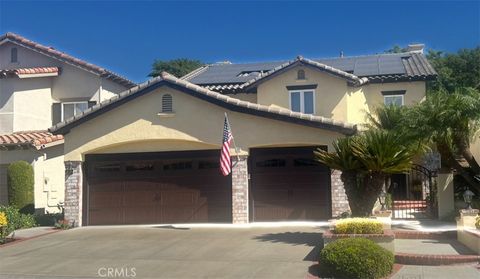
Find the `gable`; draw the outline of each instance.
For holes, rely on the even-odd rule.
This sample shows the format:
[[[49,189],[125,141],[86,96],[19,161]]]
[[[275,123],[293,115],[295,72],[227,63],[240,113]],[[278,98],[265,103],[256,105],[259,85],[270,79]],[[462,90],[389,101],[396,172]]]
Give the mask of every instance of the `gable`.
[[[138,152],[213,149],[220,149],[225,111],[228,115],[237,146],[246,152],[250,147],[271,146],[283,146],[291,144],[310,145],[314,144],[329,145],[336,138],[343,136],[340,132],[316,128],[231,110],[225,108],[207,100],[196,97],[169,86],[159,86],[148,94],[144,94],[133,99],[71,129],[65,136],[65,160],[80,160],[87,154],[94,154],[124,152]],[[161,114],[163,94],[171,94],[173,101],[173,114]]]

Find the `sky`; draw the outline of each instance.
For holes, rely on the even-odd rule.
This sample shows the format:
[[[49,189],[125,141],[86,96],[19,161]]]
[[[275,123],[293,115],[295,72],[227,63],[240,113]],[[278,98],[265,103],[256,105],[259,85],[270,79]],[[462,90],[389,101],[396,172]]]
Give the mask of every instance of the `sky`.
[[[410,43],[425,43],[426,47],[447,52],[455,52],[462,48],[472,48],[480,45],[480,1],[321,1],[138,1],[10,1],[0,0],[0,33],[13,32],[38,42],[113,71],[137,82],[145,81],[155,59],[166,60],[184,57],[211,63],[228,60],[234,63],[282,60],[290,60],[299,55],[309,58],[336,57],[342,51],[348,56],[380,53],[396,44],[404,46]]]

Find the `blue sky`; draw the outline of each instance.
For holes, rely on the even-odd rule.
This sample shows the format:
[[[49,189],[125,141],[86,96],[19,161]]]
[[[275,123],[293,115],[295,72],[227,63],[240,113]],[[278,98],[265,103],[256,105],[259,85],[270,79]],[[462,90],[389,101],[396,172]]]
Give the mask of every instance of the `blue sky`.
[[[395,44],[404,45],[414,42],[424,43],[430,48],[452,52],[462,48],[471,48],[480,45],[480,1],[405,1],[401,2],[389,1],[338,1],[334,2],[318,1],[264,1],[260,2],[208,1],[179,2],[165,1],[8,1],[0,0],[0,33],[11,31],[119,73],[137,82],[146,80],[154,59],[171,59],[181,57],[195,58],[207,62],[229,60],[233,62],[244,62],[291,59],[300,54],[306,57],[315,58],[337,56],[341,50],[347,55],[362,55],[382,52]]]

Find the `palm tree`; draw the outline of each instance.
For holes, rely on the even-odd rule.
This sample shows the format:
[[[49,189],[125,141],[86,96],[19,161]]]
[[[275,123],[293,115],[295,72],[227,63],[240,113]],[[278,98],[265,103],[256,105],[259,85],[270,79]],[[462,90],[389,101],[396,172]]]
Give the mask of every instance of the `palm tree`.
[[[410,132],[415,133],[418,138],[422,138],[428,142],[435,145],[442,158],[442,163],[447,167],[455,169],[464,179],[471,186],[480,191],[480,185],[473,177],[480,174],[480,167],[478,161],[474,157],[470,149],[470,143],[474,135],[478,133],[480,129],[480,91],[470,88],[461,88],[452,93],[441,89],[437,91],[429,93],[426,101],[413,107],[408,113],[407,119],[409,120]],[[464,166],[459,162],[458,158],[462,158],[467,167]]]
[[[396,133],[382,130],[369,130],[359,135],[337,140],[333,146],[336,152],[330,153],[319,149],[315,153],[317,160],[325,164],[331,168],[341,170],[342,174],[341,178],[343,182],[353,216],[370,216],[376,200],[383,188],[386,177],[390,174],[406,172],[411,169],[413,159],[417,152],[411,145],[405,145]]]

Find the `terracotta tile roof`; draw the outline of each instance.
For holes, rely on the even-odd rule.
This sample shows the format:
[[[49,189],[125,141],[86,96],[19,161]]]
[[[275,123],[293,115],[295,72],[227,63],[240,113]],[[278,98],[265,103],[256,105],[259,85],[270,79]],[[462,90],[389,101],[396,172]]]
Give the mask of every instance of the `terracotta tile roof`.
[[[57,67],[35,67],[33,68],[26,68],[14,69],[13,71],[17,74],[25,75],[26,74],[36,74],[53,73],[57,73],[59,72],[59,68]]]
[[[43,145],[54,143],[59,143],[64,139],[62,135],[55,135],[47,131],[25,131],[21,132],[17,132],[10,134],[0,135],[0,147],[17,146],[32,146],[38,149],[41,149]]]
[[[0,70],[0,75],[6,76],[8,75],[21,76],[36,75],[47,74],[54,75],[58,75],[60,71],[61,70],[57,67],[35,67],[31,68],[27,68],[9,69],[4,69]]]
[[[119,75],[108,70],[98,66],[79,59],[57,50],[51,47],[45,46],[14,33],[8,32],[0,37],[0,42],[6,40],[7,40],[30,49],[61,61],[72,65],[92,72],[98,75],[130,88],[135,86],[135,83]]]
[[[56,134],[66,134],[74,127],[124,103],[136,97],[147,93],[164,84],[196,97],[226,108],[230,110],[259,116],[297,124],[330,130],[345,134],[354,134],[357,129],[356,125],[334,120],[329,118],[296,112],[287,109],[262,105],[236,99],[191,83],[173,76],[163,71],[160,76],[150,80],[98,104],[67,120],[57,124],[48,130]]]

